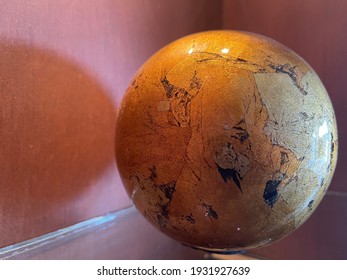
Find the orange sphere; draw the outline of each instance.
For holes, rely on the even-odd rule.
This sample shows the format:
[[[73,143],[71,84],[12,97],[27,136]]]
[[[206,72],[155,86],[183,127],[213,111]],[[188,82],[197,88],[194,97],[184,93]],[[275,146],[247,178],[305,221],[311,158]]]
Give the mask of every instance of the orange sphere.
[[[227,31],[210,31],[191,35],[178,40],[163,48],[150,58],[139,70],[123,98],[118,117],[116,132],[116,159],[123,182],[135,205],[144,216],[161,231],[184,244],[206,250],[219,252],[246,249],[263,246],[281,238],[297,228],[308,218],[320,202],[330,183],[334,171],[337,154],[337,132],[334,112],[326,90],[316,74],[306,62],[291,50],[272,40],[255,34]]]

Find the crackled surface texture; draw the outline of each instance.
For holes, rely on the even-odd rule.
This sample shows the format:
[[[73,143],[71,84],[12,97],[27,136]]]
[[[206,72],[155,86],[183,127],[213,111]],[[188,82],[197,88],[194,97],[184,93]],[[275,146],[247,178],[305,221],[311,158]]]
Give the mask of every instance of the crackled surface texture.
[[[118,117],[116,136],[116,153],[117,163],[125,186],[134,203],[147,219],[166,234],[187,245],[214,251],[224,251],[246,249],[265,245],[281,238],[301,225],[318,205],[329,185],[335,167],[337,152],[337,133],[334,113],[327,92],[316,74],[304,60],[282,45],[270,39],[254,34],[226,31],[214,31],[195,34],[176,41],[156,53],[139,70],[124,97]]]

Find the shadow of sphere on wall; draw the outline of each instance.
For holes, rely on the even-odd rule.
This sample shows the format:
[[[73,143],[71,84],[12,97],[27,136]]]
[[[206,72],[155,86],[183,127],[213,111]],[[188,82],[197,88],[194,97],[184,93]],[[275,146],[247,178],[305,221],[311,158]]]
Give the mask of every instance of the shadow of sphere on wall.
[[[0,246],[11,244],[22,240],[24,235],[27,239],[59,228],[85,218],[81,212],[93,203],[93,198],[88,196],[83,198],[83,205],[79,205],[78,198],[84,196],[87,190],[97,186],[98,177],[112,164],[115,169],[114,149],[115,105],[98,83],[80,68],[52,52],[19,44],[0,42],[0,49]]]

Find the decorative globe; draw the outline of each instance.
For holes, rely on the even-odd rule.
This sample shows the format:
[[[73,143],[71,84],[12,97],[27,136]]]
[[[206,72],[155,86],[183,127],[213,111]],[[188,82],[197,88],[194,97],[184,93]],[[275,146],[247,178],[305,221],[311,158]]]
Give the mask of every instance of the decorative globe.
[[[137,209],[155,226],[164,233],[186,245],[214,252],[224,252],[248,249],[266,245],[285,236],[297,228],[309,217],[320,202],[330,183],[335,167],[337,155],[337,130],[333,108],[325,88],[315,72],[300,56],[274,40],[251,33],[227,31],[210,31],[191,35],[180,39],[166,46],[151,57],[138,71],[123,98],[119,112],[116,129],[116,159],[122,180]]]

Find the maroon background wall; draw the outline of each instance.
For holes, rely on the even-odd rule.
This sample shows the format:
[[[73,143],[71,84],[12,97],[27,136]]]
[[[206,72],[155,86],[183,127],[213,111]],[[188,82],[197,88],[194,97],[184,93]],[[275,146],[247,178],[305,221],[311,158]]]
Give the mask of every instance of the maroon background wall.
[[[339,156],[335,175],[326,196],[314,214],[300,229],[281,241],[271,246],[254,251],[271,258],[289,259],[294,258],[328,259],[342,258],[347,259],[347,187],[346,183],[347,179],[346,167],[347,159],[347,97],[346,93],[347,83],[347,32],[347,1],[343,0],[265,0],[261,1],[253,0],[223,0],[223,28],[243,30],[262,34],[273,38],[291,48],[305,59],[314,69],[318,74],[326,87],[334,106],[338,124],[339,140]]]
[[[56,1],[36,0],[28,1],[20,0],[12,1],[0,0],[0,247],[21,241],[130,205],[130,202],[121,185],[114,161],[114,135],[116,110],[123,93],[136,69],[153,53],[164,45],[177,38],[190,33],[221,26],[221,1],[200,1],[196,6],[196,1],[124,0],[64,0]]]

